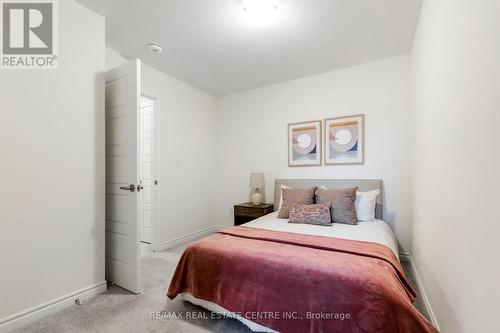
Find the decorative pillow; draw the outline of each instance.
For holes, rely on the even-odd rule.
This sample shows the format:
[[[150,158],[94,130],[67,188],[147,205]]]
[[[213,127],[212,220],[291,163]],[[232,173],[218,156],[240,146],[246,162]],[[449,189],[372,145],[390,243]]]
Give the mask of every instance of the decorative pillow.
[[[357,187],[353,188],[343,189],[326,189],[320,188],[315,191],[316,199],[316,203],[320,204],[323,203],[331,203],[331,215],[333,223],[353,224],[357,224],[357,217],[355,203]]]
[[[314,204],[314,198],[316,187],[312,187],[310,188],[283,188],[282,191],[283,203],[278,214],[278,218],[289,218],[289,212],[292,207],[297,204]]]
[[[371,221],[375,220],[375,210],[376,202],[377,198],[380,193],[380,190],[372,190],[374,191],[362,192],[357,192],[356,194],[355,207],[356,205],[357,219],[359,221]]]
[[[328,226],[332,225],[330,209],[331,205],[330,203],[325,203],[323,204],[297,204],[291,208],[289,215],[289,223],[299,223]]]
[[[288,189],[292,188],[282,184],[280,187],[281,191],[280,192],[280,198],[279,205],[277,209],[278,210],[280,210],[283,204],[283,192],[282,194],[283,189]]]

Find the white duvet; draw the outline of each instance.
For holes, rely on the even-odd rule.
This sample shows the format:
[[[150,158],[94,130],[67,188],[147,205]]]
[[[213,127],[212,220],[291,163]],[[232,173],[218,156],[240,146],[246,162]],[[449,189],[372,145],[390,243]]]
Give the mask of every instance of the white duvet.
[[[277,218],[278,212],[274,212],[242,225],[246,227],[258,228],[271,230],[321,236],[340,238],[352,240],[372,242],[384,245],[391,249],[398,259],[398,248],[396,238],[387,223],[381,220],[376,220],[368,222],[360,222],[356,225],[351,225],[334,223],[332,226],[323,226],[304,224],[288,223],[288,219]]]

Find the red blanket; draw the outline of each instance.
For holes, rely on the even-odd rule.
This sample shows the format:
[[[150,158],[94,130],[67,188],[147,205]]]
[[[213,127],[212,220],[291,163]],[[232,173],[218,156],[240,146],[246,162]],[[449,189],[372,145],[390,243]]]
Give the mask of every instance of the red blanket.
[[[252,321],[280,332],[385,332],[439,332],[412,305],[416,295],[405,278],[404,272],[398,260],[390,249],[380,244],[243,227],[234,227],[217,233],[194,243],[183,253],[166,295],[172,299],[182,292],[188,292],[194,297],[215,303]]]

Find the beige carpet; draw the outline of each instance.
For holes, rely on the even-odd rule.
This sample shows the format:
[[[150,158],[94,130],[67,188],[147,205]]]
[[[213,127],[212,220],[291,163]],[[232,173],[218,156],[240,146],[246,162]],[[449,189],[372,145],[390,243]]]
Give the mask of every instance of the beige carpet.
[[[251,332],[246,327],[238,321],[233,319],[204,319],[200,316],[210,316],[210,312],[186,302],[176,300],[172,301],[166,298],[165,293],[182,251],[189,244],[184,244],[168,251],[154,254],[141,259],[141,272],[144,292],[140,295],[134,295],[115,286],[110,286],[107,292],[91,299],[85,300],[81,306],[76,305],[46,317],[27,326],[15,330],[16,333],[43,332],[52,333],[65,332],[118,332],[122,333],[151,332]],[[403,259],[403,266],[411,282],[415,287],[415,280],[408,261]],[[422,313],[428,317],[419,299],[415,305]],[[162,312],[163,317],[151,318],[151,313]],[[185,318],[188,311],[192,317],[197,316],[199,318]],[[166,318],[169,314],[171,318]]]

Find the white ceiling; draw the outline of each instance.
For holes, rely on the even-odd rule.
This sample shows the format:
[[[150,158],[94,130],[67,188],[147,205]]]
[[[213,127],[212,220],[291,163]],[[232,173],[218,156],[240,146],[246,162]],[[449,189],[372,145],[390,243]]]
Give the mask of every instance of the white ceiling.
[[[216,96],[298,78],[407,53],[410,51],[419,15],[422,0],[278,0],[278,16],[275,22],[265,27],[254,27],[245,20],[240,0],[77,0],[107,18],[106,31],[107,44],[127,56],[140,58],[144,63]],[[163,52],[158,56],[147,51],[146,45],[150,40],[163,44]]]

